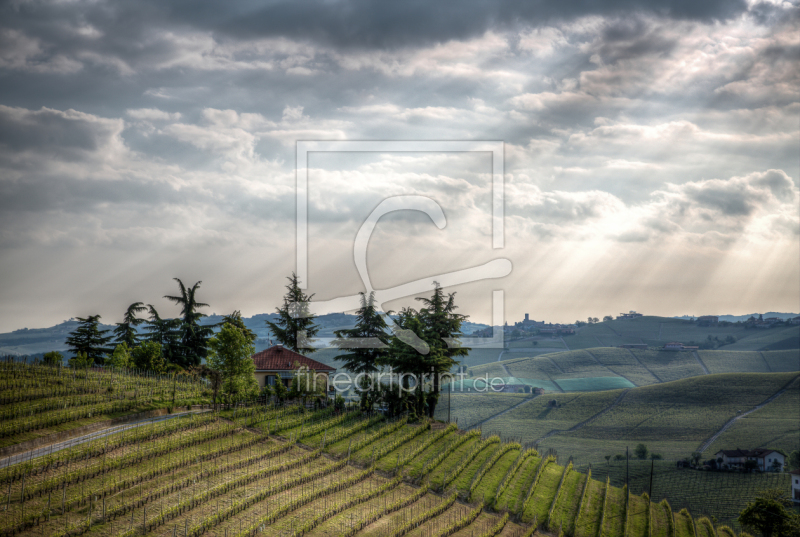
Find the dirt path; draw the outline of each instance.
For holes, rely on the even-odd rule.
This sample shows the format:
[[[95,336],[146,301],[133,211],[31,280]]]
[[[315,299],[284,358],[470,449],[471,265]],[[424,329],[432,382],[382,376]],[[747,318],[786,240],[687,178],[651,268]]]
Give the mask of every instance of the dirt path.
[[[535,399],[535,398],[539,396],[533,396],[525,399],[519,403],[507,409],[485,419],[470,426],[467,430],[473,429],[479,427],[483,424],[489,421],[505,414]]]
[[[126,430],[148,424],[171,419],[178,417],[205,412],[211,412],[210,411],[192,411],[153,417],[130,423],[114,426],[46,446],[13,455],[0,460],[0,468],[4,468],[11,465],[26,461],[66,449],[100,438]]]
[[[760,356],[761,356],[766,366],[768,372],[773,372],[771,368],[762,351],[758,351]]]
[[[699,356],[698,352],[696,351],[692,351],[692,353],[695,358],[703,370],[705,374],[710,374],[709,371]]]
[[[563,337],[558,338],[561,340],[567,350],[571,350],[568,346],[566,342]]]
[[[639,360],[637,356],[629,349],[627,349],[628,351],[634,359],[656,379],[660,384],[664,381],[661,379],[643,363]]]
[[[698,447],[697,451],[702,453],[722,434],[726,431],[738,420],[750,414],[755,411],[760,409],[774,400],[781,395],[795,383],[800,377],[799,375],[787,383],[783,388],[755,407],[732,418],[718,431]]]
[[[595,420],[599,418],[617,406],[623,399],[630,389],[625,389],[612,404],[594,415],[566,430],[560,430],[554,429],[549,432],[535,441],[537,443],[545,439],[558,434],[563,433],[573,432],[578,430]]]
[[[548,359],[561,373],[565,373],[566,372],[562,369],[560,367],[552,358],[547,357]]]
[[[630,382],[635,386],[637,386],[637,384],[628,378],[624,375],[615,371],[601,362],[593,353],[588,350],[585,351],[600,365],[612,373],[626,379]]]

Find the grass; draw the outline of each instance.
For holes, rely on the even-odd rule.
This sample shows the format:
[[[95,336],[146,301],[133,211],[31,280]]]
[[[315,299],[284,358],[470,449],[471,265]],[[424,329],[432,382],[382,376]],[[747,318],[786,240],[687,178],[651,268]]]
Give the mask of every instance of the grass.
[[[446,500],[418,485],[429,483],[435,490],[456,466],[464,468],[449,485],[466,496],[477,475],[483,475],[472,490],[474,499],[481,498],[527,521],[549,522],[548,529],[577,536],[623,537],[625,516],[624,465],[595,463],[590,481],[584,474],[549,461],[533,486],[540,456],[529,457],[516,467],[520,449],[514,446],[481,474],[492,454],[511,445],[490,444],[465,466],[459,464],[478,439],[450,431],[398,469],[398,461],[439,434],[436,429],[411,438],[420,425],[406,424],[385,436],[360,444],[349,462],[343,459],[349,445],[398,422],[384,420],[358,431],[359,422],[320,412],[305,415],[305,428],[324,427],[329,438],[340,438],[326,445],[324,454],[312,449],[322,444],[319,432],[307,438],[309,445],[290,444],[281,438],[270,438],[247,425],[283,412],[275,410],[254,415],[242,410],[235,424],[228,417],[210,416],[191,429],[165,429],[159,438],[136,437],[138,442],[114,442],[117,435],[110,436],[112,449],[85,458],[81,447],[70,448],[74,455],[65,466],[37,465],[38,471],[0,470],[0,505],[5,507],[0,530],[23,535],[57,535],[66,530],[78,536],[121,537],[142,531],[165,537],[183,532],[233,536],[264,523],[276,534],[340,535],[352,528],[361,530],[359,535],[387,535]],[[570,444],[602,454],[615,442],[631,442],[631,438],[608,439],[606,418],[625,408],[615,419],[629,426],[633,435],[659,427],[672,436],[649,445],[651,449],[674,442],[688,445],[697,439],[678,436],[672,422],[694,415],[699,429],[711,427],[736,405],[760,403],[793,378],[797,373],[747,373],[706,376],[630,389],[619,405],[572,433],[559,433],[540,442],[540,451],[560,441],[560,451]],[[728,523],[758,489],[788,486],[788,476],[776,474],[762,476],[685,470],[666,460],[653,465],[653,495],[658,501],[666,497],[677,512],[671,519],[667,504],[653,503],[653,535],[665,535],[674,519],[674,537],[689,537],[692,526],[689,512],[718,518]],[[500,418],[526,435],[544,435],[555,426],[569,428],[606,409],[624,392],[616,391],[559,394],[531,399]],[[647,461],[630,463],[631,504],[627,535],[642,537],[650,532],[642,512],[647,502],[636,495],[650,488],[650,466]],[[751,415],[760,421],[800,419],[790,412],[800,394],[800,381],[783,395]],[[472,509],[457,502],[441,513],[419,523],[408,535],[436,534]],[[482,532],[498,522],[496,514],[484,513],[457,535]],[[527,528],[508,523],[499,535],[515,537]],[[371,462],[373,449],[382,454],[377,463],[378,473],[363,468]],[[298,413],[291,412],[283,418],[298,431]],[[503,481],[507,484],[496,502],[494,496]],[[586,355],[575,354],[574,368]],[[427,463],[425,480],[416,479]],[[62,493],[66,507],[64,514],[59,507]],[[605,479],[612,483],[606,494]]]
[[[677,468],[673,461],[657,461],[652,465],[653,473],[653,498],[657,500],[667,497],[674,510],[686,509],[695,516],[703,515],[714,516],[723,523],[732,526],[736,526],[735,517],[759,491],[772,488],[789,489],[790,479],[789,475],[772,473],[760,474],[746,474],[727,472],[699,471],[690,469]],[[650,491],[651,461],[631,460],[628,466],[628,475],[632,496]],[[592,465],[592,477],[603,481],[609,476],[612,485],[620,487],[625,483],[626,469],[624,460],[609,465],[605,463]],[[585,471],[585,465],[578,470]]]
[[[472,495],[472,499],[481,499],[486,504],[490,504],[494,501],[496,490],[519,454],[519,449],[511,449],[501,457],[495,463],[479,482]]]
[[[465,429],[504,411],[523,401],[530,396],[525,394],[495,393],[489,392],[481,394],[446,393],[441,396],[436,412],[436,418],[447,419],[447,398],[450,397],[450,411],[451,421],[456,422],[460,428]]]
[[[771,371],[775,372],[788,371],[796,371],[800,370],[800,350],[795,349],[793,350],[767,351],[761,352]]]
[[[715,351],[699,350],[698,355],[711,373],[744,372],[771,372],[771,369],[762,354],[757,351],[737,351],[719,350]]]
[[[560,527],[568,534],[572,534],[574,530],[575,517],[582,490],[586,482],[585,475],[575,471],[571,471],[565,478],[559,498],[553,513],[551,528]]]
[[[756,374],[738,374],[708,375],[669,383],[647,386],[630,390],[616,407],[569,436],[590,439],[602,438],[626,441],[630,444],[659,442],[664,440],[692,442],[697,447],[719,429],[740,410],[747,410],[762,402],[775,393],[797,374],[789,373]],[[657,451],[657,447],[653,445],[652,450]]]
[[[636,386],[633,383],[623,377],[611,376],[606,377],[581,378],[563,379],[558,379],[556,382],[563,391],[568,392],[591,392],[632,388]]]
[[[628,514],[628,526],[627,524],[628,537],[648,537],[648,500],[641,496],[631,495],[629,499]]]
[[[535,517],[537,521],[544,522],[546,518],[555,496],[557,488],[563,474],[564,468],[556,464],[550,463],[545,466],[537,483],[529,502],[522,516],[523,520],[532,521]]]
[[[484,431],[507,438],[516,436],[523,442],[531,442],[540,439],[553,430],[566,430],[589,418],[610,405],[618,397],[621,392],[612,390],[603,392],[556,394],[536,397],[530,401],[485,424]],[[551,405],[551,401],[555,401],[555,406]]]
[[[506,489],[497,500],[496,505],[505,510],[516,511],[519,507],[520,500],[523,500],[529,489],[534,476],[537,466],[542,459],[537,456],[529,456],[522,464],[514,476]]]
[[[772,449],[781,449],[788,453],[798,448],[798,425],[800,421],[800,381],[795,381],[788,390],[776,399],[759,409],[738,420],[712,443],[704,454],[707,458],[721,449],[730,449],[730,446],[747,446],[748,448],[765,447]]]
[[[574,537],[596,537],[599,533],[599,527],[602,514],[603,499],[605,485],[593,479],[588,482],[588,487],[581,511],[576,521]]]

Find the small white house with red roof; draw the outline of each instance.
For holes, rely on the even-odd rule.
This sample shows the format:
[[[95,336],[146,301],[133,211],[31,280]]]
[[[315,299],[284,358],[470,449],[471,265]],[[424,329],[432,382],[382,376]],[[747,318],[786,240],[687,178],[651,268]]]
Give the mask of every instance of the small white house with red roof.
[[[272,386],[279,381],[288,386],[298,368],[305,367],[317,374],[317,382],[324,383],[325,391],[329,390],[329,378],[337,369],[290,350],[279,343],[269,348],[251,355],[255,365],[255,376],[259,386],[263,387],[267,385]]]

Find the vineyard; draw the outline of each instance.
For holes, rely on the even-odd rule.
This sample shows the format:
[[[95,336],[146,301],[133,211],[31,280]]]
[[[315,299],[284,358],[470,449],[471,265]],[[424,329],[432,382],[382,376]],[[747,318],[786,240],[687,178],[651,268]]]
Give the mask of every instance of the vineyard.
[[[100,422],[119,416],[163,408],[184,407],[207,401],[204,396],[205,386],[193,377],[144,374],[126,370],[80,370],[29,364],[8,360],[0,362],[0,448],[39,438],[50,434]]]
[[[403,417],[392,419],[351,409],[308,409],[300,405],[265,405],[188,415],[156,423],[147,423],[0,469],[0,535],[111,536],[157,535],[167,537],[283,535],[288,536],[487,536],[521,537],[543,532],[567,536],[684,535],[680,532],[664,533],[670,528],[712,528],[708,518],[694,519],[685,511],[673,513],[666,502],[650,502],[647,495],[634,496],[609,477],[593,478],[590,470],[580,474],[571,463],[563,464],[551,453],[540,453],[530,447],[435,422],[410,423]],[[44,371],[18,365],[3,368],[0,384],[8,401],[1,409],[11,422],[19,420],[20,402],[29,401],[31,423],[53,411],[44,400],[43,383],[61,378],[71,397],[94,396],[113,385],[112,395],[134,391],[163,399],[177,389],[172,379],[122,376],[114,380],[100,373],[70,377],[71,371]],[[186,385],[177,399],[196,397],[198,386]]]

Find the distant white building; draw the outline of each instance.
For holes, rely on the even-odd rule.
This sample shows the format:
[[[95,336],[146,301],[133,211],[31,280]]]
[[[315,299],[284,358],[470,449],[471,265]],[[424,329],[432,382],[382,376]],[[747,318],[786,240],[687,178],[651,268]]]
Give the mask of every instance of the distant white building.
[[[782,472],[784,467],[785,459],[784,455],[776,451],[762,448],[757,448],[749,452],[747,456],[749,460],[754,460],[757,462],[759,471],[767,471]]]

